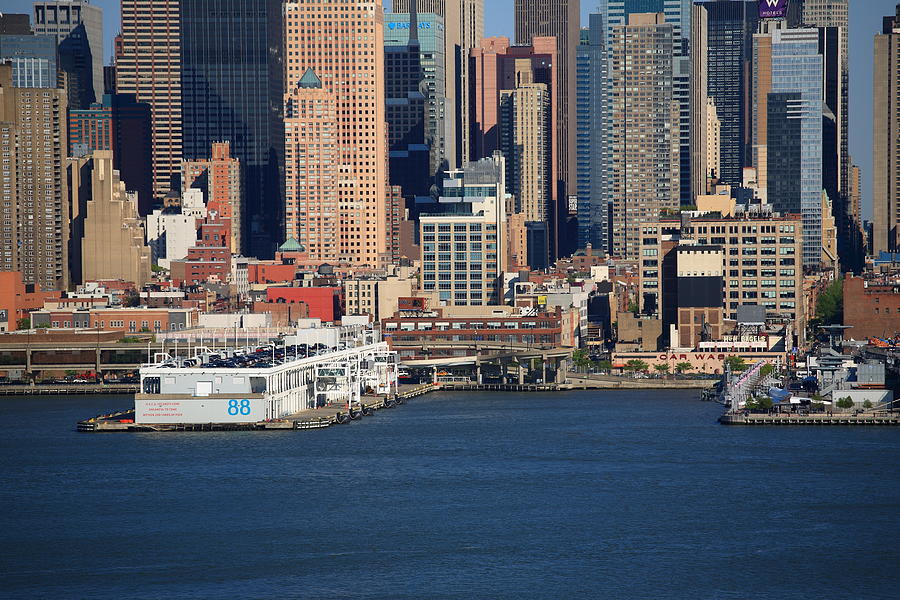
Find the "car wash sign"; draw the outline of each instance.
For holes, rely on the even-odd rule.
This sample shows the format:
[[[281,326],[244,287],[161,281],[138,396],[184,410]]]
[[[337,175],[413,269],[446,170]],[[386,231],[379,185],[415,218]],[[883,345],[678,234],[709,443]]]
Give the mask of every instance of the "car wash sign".
[[[785,18],[786,16],[788,4],[788,0],[758,0],[759,17],[762,19],[777,18]]]

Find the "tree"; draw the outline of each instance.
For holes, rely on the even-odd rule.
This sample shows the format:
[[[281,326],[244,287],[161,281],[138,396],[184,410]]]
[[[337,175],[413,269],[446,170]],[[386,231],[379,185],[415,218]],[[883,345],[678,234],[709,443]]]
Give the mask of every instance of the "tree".
[[[632,372],[644,372],[648,370],[649,366],[646,362],[637,359],[633,359],[628,361],[625,365],[625,370]]]
[[[572,356],[573,363],[578,367],[589,367],[592,363],[585,349],[577,349],[573,351]]]
[[[694,369],[693,365],[688,362],[680,362],[675,365],[675,369],[677,373],[681,374],[685,373]]]
[[[611,371],[612,367],[611,361],[607,360],[601,360],[596,363],[597,369],[605,371]]]
[[[846,410],[852,408],[854,404],[853,400],[849,397],[843,397],[836,401],[835,405],[839,408]]]
[[[671,367],[667,364],[656,364],[658,365],[654,365],[654,369],[661,375],[669,374],[668,373]]]
[[[30,317],[25,317],[17,320],[17,328],[21,330],[24,329],[31,329],[31,321]]]
[[[736,356],[730,356],[725,359],[725,365],[730,368],[731,372],[742,372],[746,370],[747,366],[746,362],[743,358]]]
[[[639,306],[637,302],[631,301],[633,302],[629,302],[627,309],[627,312],[630,312],[636,315],[639,313]]]
[[[761,367],[760,371],[760,375],[764,377],[772,374],[775,370],[775,366],[767,363]]]
[[[767,411],[771,409],[774,404],[771,398],[767,397],[750,397],[745,403],[744,408],[748,410],[762,410]]]
[[[866,410],[873,408],[873,404],[871,401],[871,400],[866,399],[863,404],[863,408],[868,409]]]
[[[825,325],[832,324],[843,324],[843,279],[835,279],[817,299],[816,310],[816,320]]]

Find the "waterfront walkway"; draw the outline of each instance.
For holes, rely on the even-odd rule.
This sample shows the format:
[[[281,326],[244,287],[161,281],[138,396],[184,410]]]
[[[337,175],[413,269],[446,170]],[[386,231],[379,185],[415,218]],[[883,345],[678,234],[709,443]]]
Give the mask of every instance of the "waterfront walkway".
[[[726,413],[719,418],[720,423],[728,425],[841,425],[896,426],[900,425],[900,413],[874,412],[875,413],[845,414],[817,414],[741,413]]]

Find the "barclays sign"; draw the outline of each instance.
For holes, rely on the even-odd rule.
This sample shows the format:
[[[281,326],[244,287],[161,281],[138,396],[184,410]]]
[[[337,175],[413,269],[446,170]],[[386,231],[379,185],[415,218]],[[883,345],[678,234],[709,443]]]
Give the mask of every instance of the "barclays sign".
[[[388,28],[392,30],[397,29],[409,29],[411,25],[407,22],[388,22]],[[419,29],[431,29],[433,25],[429,22],[420,22],[418,26]]]

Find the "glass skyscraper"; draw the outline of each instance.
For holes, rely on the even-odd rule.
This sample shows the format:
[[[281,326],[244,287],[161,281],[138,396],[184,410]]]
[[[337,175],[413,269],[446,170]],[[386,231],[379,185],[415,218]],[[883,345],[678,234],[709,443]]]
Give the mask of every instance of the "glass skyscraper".
[[[818,29],[782,29],[773,32],[772,51],[772,80],[770,98],[786,104],[784,120],[798,120],[800,173],[799,186],[789,186],[794,192],[779,192],[773,181],[778,179],[778,154],[772,151],[778,140],[769,140],[769,202],[781,212],[801,212],[803,225],[803,267],[818,268],[821,262],[822,250],[822,202],[823,180],[822,173],[823,59],[818,50]]]
[[[231,0],[224,2],[209,0],[182,0],[180,17],[182,52],[181,74],[183,123],[183,156],[186,160],[208,158],[213,142],[229,141],[232,155],[241,162],[244,193],[245,244],[255,256],[271,256],[282,234],[281,181],[280,173],[284,140],[281,114],[283,98],[281,35],[282,10],[280,0]]]
[[[0,62],[7,61],[12,64],[12,83],[14,87],[29,88],[57,88],[57,45],[55,37],[47,35],[0,35]]]
[[[596,252],[608,252],[608,223],[607,166],[608,152],[607,137],[608,133],[607,116],[608,89],[603,16],[595,13],[589,15],[589,26],[581,30],[581,41],[576,50],[576,125],[578,248],[584,248],[590,243]]]

